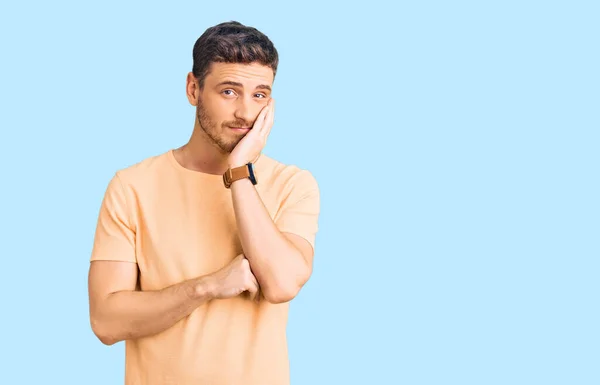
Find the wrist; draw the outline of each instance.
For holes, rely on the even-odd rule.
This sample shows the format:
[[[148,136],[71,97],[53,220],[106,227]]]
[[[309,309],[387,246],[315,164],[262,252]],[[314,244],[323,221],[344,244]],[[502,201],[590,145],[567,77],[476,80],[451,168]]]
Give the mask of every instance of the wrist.
[[[260,157],[262,153],[262,152],[255,156],[256,157],[251,157],[248,159],[241,157],[232,157],[228,158],[228,166],[231,168],[239,167],[247,165],[249,163],[256,163]]]
[[[194,299],[199,300],[208,300],[214,298],[217,290],[216,283],[211,276],[204,276],[199,278],[194,282],[193,295]]]
[[[230,167],[223,175],[223,182],[226,188],[230,188],[232,184],[236,181],[240,180],[245,179],[249,180],[255,186],[258,182],[253,163],[246,163],[240,166],[236,166],[236,164],[240,164],[236,161],[229,163]]]
[[[231,168],[241,167],[247,164],[248,162],[243,161],[239,160],[229,160],[228,163],[228,167]]]
[[[247,157],[242,154],[229,154],[227,161],[228,162],[228,166],[232,168],[235,167],[239,167],[244,165],[248,163],[247,159],[244,159]]]

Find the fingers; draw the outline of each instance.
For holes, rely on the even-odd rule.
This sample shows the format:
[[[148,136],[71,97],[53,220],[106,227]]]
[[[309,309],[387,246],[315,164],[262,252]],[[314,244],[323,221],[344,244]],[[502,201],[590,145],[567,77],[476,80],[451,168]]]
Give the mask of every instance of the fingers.
[[[269,133],[272,126],[273,119],[273,115],[274,99],[270,99],[268,103],[264,106],[260,113],[258,117],[255,125],[258,136],[259,135],[262,137],[267,137]]]
[[[259,285],[256,279],[252,273],[249,274],[249,279],[250,281],[248,287],[248,291],[250,295],[250,299],[254,301],[258,301],[259,299]]]
[[[274,98],[269,101],[268,107],[268,111],[266,115],[264,124],[261,133],[264,137],[268,137],[270,133],[274,123],[275,102]]]
[[[252,129],[252,131],[258,131],[259,134],[263,129],[265,123],[265,119],[267,115],[269,108],[269,104],[266,104],[260,112],[256,119]]]
[[[249,296],[251,300],[258,301],[259,297],[259,286],[258,282],[256,278],[252,272],[249,260],[245,256],[244,254],[239,254],[237,258],[241,258],[240,265],[241,271],[240,269],[241,276],[239,276],[241,280],[244,289],[242,290],[243,292],[247,291]]]

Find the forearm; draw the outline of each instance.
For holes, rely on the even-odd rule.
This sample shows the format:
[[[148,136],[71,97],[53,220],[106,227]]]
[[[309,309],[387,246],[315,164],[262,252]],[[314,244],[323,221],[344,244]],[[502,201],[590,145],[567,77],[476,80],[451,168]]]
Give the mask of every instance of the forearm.
[[[96,309],[93,309],[92,324],[93,330],[103,343],[110,345],[123,340],[135,339],[156,334],[167,329],[186,316],[203,303],[211,299],[208,283],[204,276],[177,284],[158,291],[119,291],[110,294],[96,305]]]
[[[253,272],[257,279],[266,298],[272,302],[284,302],[294,297],[306,280],[310,269],[307,262],[303,257],[301,253],[279,230],[274,223],[251,181],[246,178],[235,182],[231,185],[233,204],[241,243],[246,257],[250,262]]]

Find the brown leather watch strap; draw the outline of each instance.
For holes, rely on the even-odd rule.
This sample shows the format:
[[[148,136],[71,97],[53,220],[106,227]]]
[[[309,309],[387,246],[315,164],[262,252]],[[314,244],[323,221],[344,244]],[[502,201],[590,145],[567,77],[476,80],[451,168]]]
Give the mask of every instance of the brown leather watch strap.
[[[229,168],[223,175],[223,179],[225,187],[229,188],[234,181],[246,178],[251,178],[251,173],[250,169],[252,166],[250,163],[245,165],[233,168]]]

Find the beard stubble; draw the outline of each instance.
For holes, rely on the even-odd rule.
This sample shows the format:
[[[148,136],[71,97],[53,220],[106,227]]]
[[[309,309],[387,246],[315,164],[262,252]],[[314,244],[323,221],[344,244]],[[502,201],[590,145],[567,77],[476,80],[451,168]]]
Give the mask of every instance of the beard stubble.
[[[231,139],[227,139],[225,133],[228,133],[229,127],[252,126],[250,123],[237,120],[229,122],[223,122],[221,126],[221,130],[219,130],[218,124],[208,115],[204,106],[200,98],[199,97],[197,109],[197,117],[200,127],[206,134],[213,144],[214,144],[224,153],[231,153],[237,144],[242,140],[244,136],[234,137]]]

